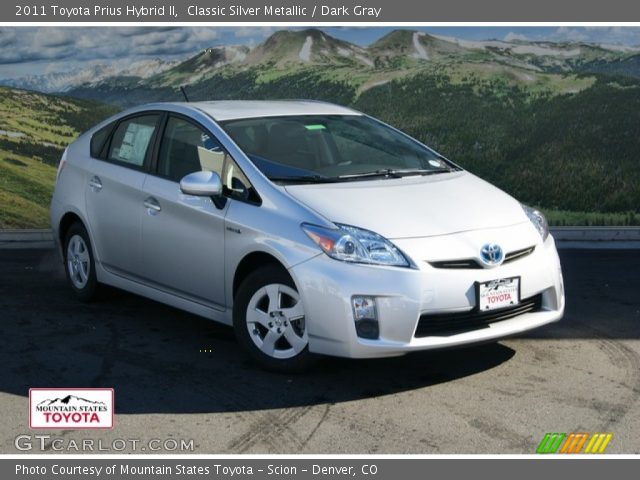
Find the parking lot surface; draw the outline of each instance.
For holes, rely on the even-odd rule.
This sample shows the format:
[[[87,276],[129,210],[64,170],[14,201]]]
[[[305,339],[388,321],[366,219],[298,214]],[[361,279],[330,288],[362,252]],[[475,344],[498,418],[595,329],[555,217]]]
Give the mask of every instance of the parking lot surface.
[[[68,447],[85,439],[100,440],[104,453],[113,453],[114,440],[137,440],[135,453],[148,453],[151,440],[193,440],[193,453],[533,453],[546,432],[613,432],[613,438],[606,453],[640,453],[640,250],[562,250],[561,254],[567,294],[567,311],[562,321],[526,335],[492,344],[457,350],[418,353],[399,358],[365,361],[327,358],[314,369],[301,375],[278,375],[259,370],[242,354],[230,328],[124,292],[108,288],[99,301],[87,305],[76,301],[66,284],[61,264],[52,250],[0,250],[0,412],[0,453],[16,453],[15,437],[45,433],[28,429],[28,388],[33,387],[114,387],[116,404],[116,428],[104,431],[47,431],[47,439],[34,441],[30,453],[69,451]],[[124,451],[134,451],[130,441]],[[180,453],[160,449],[157,453]]]

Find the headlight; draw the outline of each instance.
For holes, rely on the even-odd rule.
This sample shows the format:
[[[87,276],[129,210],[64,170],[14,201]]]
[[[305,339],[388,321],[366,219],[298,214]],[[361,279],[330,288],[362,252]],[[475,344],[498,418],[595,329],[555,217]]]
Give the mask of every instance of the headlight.
[[[411,267],[410,262],[397,247],[383,237],[371,231],[347,225],[337,224],[338,229],[331,229],[309,224],[301,224],[302,229],[326,254],[335,259],[347,262],[404,267]]]
[[[549,230],[548,223],[545,217],[541,212],[526,205],[521,205],[527,215],[529,219],[536,228],[542,237],[543,241],[545,241],[549,234]]]

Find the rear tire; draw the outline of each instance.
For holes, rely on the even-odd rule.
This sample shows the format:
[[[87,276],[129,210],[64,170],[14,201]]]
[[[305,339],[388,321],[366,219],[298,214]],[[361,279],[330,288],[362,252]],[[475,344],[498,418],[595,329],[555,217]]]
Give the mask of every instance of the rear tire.
[[[66,234],[63,248],[64,256],[64,263],[67,281],[77,297],[83,301],[88,302],[95,298],[98,290],[98,284],[95,269],[94,257],[89,236],[84,226],[80,223],[75,223],[69,227]]]
[[[309,352],[304,307],[292,279],[284,269],[276,266],[265,266],[253,272],[242,282],[235,297],[233,315],[234,328],[239,342],[256,362],[262,367],[268,370],[287,373],[302,371],[310,367],[316,361],[317,356]]]

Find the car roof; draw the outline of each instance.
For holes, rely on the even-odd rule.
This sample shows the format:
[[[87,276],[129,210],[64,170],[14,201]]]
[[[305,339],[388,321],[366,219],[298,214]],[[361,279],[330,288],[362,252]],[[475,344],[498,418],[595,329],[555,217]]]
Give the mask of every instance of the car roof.
[[[229,100],[227,101],[215,101],[180,103],[181,105],[201,110],[217,121],[223,121],[235,119],[281,116],[312,115],[361,115],[361,113],[345,107],[324,102],[305,100],[253,100],[249,101]]]

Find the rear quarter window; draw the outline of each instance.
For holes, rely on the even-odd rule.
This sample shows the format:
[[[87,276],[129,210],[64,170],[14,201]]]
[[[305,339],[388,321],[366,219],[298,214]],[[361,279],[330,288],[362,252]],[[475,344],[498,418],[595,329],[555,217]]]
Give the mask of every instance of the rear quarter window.
[[[91,139],[90,146],[90,155],[95,158],[103,158],[104,156],[103,150],[106,142],[110,134],[113,129],[115,121],[94,133]]]
[[[136,167],[142,167],[149,149],[160,114],[153,114],[145,114],[124,120],[120,122],[114,132],[109,148],[109,153],[107,160],[114,161],[119,163]]]

